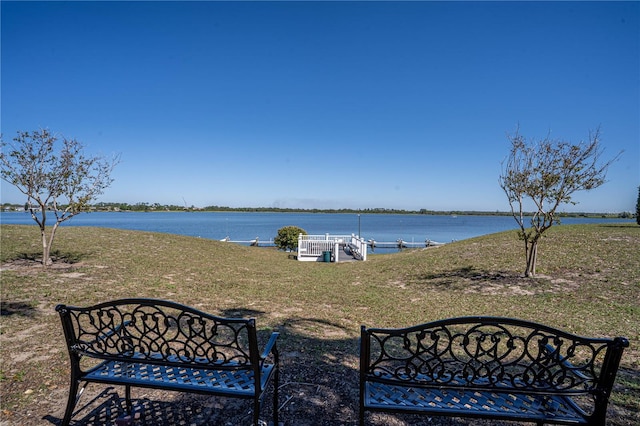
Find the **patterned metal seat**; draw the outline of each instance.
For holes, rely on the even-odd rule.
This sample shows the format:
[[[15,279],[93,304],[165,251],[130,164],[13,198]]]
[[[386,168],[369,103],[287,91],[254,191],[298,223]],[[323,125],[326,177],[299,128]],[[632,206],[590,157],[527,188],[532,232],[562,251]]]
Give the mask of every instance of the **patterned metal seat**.
[[[428,411],[434,415],[447,415],[453,410],[464,411],[468,416],[493,418],[502,417],[516,418],[521,417],[528,420],[565,421],[570,423],[581,418],[581,413],[570,399],[561,395],[532,395],[513,392],[509,393],[485,391],[470,391],[450,389],[416,388],[404,386],[397,386],[374,382],[365,384],[365,405],[370,408],[384,411],[392,406],[399,411]]]
[[[160,386],[168,390],[174,389],[179,391],[187,389],[191,390],[195,389],[233,396],[245,395],[252,398],[255,393],[255,378],[252,370],[243,369],[231,370],[214,370],[198,368],[182,367],[140,363],[131,363],[116,361],[105,361],[96,368],[87,373],[83,378],[89,381],[137,386],[142,387],[153,387]],[[274,364],[267,364],[262,367],[261,376],[261,388],[265,388],[274,371]]]
[[[278,425],[279,357],[276,342],[279,333],[272,333],[263,352],[259,354],[255,319],[217,317],[174,302],[149,299],[122,299],[84,308],[61,305],[55,307],[60,315],[71,360],[71,382],[68,402],[62,424],[68,426],[82,391],[78,392],[80,384],[84,382],[83,388],[90,382],[125,386],[125,395],[128,411],[132,413],[131,386],[142,387],[233,397],[253,400],[253,424],[258,426],[260,407],[267,387],[273,380],[273,423]]]
[[[608,400],[623,351],[629,341],[620,337],[613,339],[579,337],[547,326],[510,318],[484,317],[462,317],[433,322],[403,329],[361,328],[360,382],[360,425],[364,425],[366,411],[421,413],[432,415],[526,421],[539,423],[604,425]]]

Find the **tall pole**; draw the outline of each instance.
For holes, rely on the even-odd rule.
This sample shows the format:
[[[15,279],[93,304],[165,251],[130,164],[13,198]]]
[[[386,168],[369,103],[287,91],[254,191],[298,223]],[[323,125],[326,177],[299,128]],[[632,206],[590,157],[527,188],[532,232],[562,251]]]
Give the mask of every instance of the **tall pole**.
[[[361,238],[361,216],[360,214],[356,215],[358,216],[358,238]]]

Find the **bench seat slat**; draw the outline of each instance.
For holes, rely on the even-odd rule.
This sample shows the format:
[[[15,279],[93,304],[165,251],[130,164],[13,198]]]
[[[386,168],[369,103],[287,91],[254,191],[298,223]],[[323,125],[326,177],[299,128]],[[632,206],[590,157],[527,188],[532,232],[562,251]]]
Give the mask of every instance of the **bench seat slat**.
[[[105,361],[83,376],[83,380],[115,384],[128,384],[133,386],[152,387],[182,391],[201,392],[222,395],[230,395],[251,398],[255,396],[255,390],[252,370],[220,370],[202,369],[190,367],[180,367],[142,363],[131,363],[116,361]],[[274,371],[274,364],[263,364],[261,376],[262,386],[265,387]]]
[[[506,419],[515,419],[524,418],[529,419],[552,420],[556,422],[579,423],[584,423],[585,419],[567,397],[554,395],[549,396],[521,394],[510,392],[484,392],[449,389],[425,388],[393,385],[376,382],[368,382],[365,386],[365,392],[364,399],[365,407],[383,411],[429,412],[434,415],[451,414],[457,410],[459,416],[486,416],[492,418],[502,417]]]

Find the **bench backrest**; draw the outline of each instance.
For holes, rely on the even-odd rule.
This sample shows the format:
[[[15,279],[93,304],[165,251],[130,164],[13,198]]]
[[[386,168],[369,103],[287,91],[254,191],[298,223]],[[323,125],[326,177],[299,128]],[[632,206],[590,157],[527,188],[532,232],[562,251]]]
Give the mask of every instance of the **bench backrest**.
[[[143,362],[154,364],[181,366],[189,365],[200,368],[221,369],[257,369],[259,364],[255,319],[225,318],[214,316],[174,302],[150,299],[121,299],[83,308],[61,305],[55,307],[60,315],[66,340],[73,362],[77,362],[83,356],[105,360],[115,360]]]
[[[483,390],[491,389],[533,394],[592,394],[607,397],[613,385],[623,348],[629,346],[625,338],[606,339],[581,337],[539,324],[508,318],[486,317],[464,317],[443,320],[402,329],[378,329],[362,327],[360,369],[361,381],[376,381],[424,387],[447,387]]]

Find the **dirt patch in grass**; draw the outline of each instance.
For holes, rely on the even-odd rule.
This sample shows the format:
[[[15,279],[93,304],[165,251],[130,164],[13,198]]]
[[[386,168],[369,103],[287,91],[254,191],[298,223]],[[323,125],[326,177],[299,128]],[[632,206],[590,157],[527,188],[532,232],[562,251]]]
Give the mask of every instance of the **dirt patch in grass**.
[[[527,278],[520,274],[503,271],[496,272],[479,270],[472,268],[462,268],[446,271],[441,273],[424,275],[411,283],[415,287],[421,287],[426,290],[430,289],[457,291],[467,294],[475,294],[511,296],[516,295],[529,296],[546,293],[559,293],[576,291],[579,287],[579,283],[570,276],[560,277],[554,277],[542,274],[538,274],[535,278]],[[389,284],[404,289],[410,285],[406,282],[396,280]]]
[[[39,260],[24,258],[19,258],[3,263],[0,267],[0,272],[7,271],[14,271],[22,275],[40,274],[47,271],[43,268],[42,262]],[[45,268],[49,271],[56,271],[61,272],[68,271],[72,271],[82,267],[84,263],[77,263],[61,260],[57,260]]]

